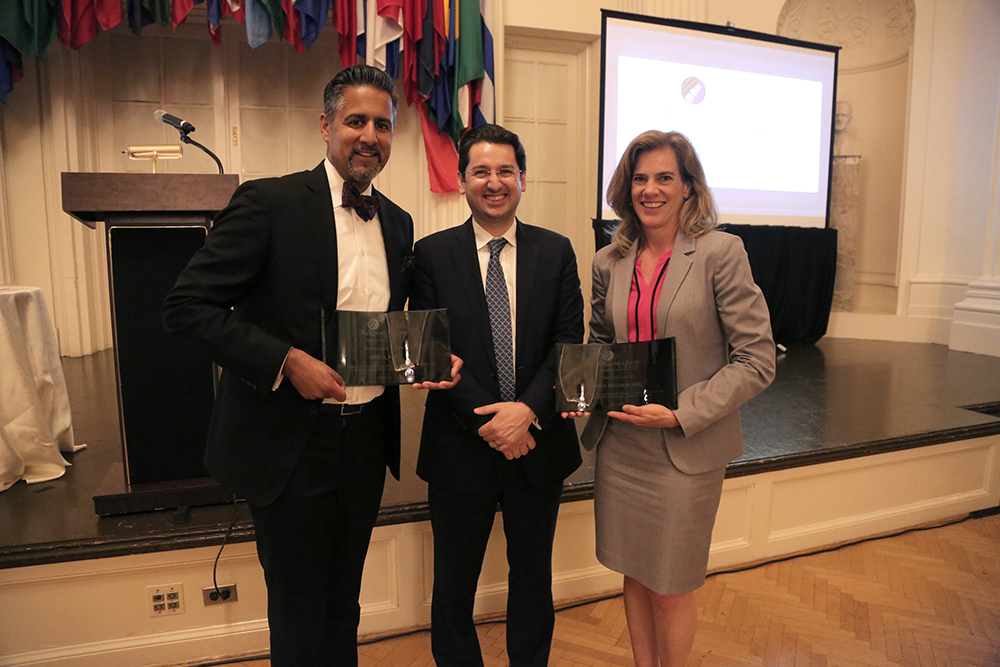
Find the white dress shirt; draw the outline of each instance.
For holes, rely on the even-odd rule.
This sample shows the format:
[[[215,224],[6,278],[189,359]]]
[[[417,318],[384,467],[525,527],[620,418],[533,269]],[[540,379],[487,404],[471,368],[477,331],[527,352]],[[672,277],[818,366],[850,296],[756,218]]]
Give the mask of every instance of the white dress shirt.
[[[329,161],[325,158],[324,163],[330,185],[337,236],[338,280],[337,310],[383,312],[388,310],[390,298],[389,274],[385,249],[378,214],[368,222],[362,219],[353,208],[345,208],[342,204],[342,192],[344,180]],[[353,404],[367,403],[384,392],[384,386],[347,387],[347,397],[344,403]],[[361,194],[370,196],[373,190],[370,184]],[[340,403],[332,399],[325,399],[324,403]]]
[[[333,206],[337,240],[338,279],[337,310],[383,312],[388,310],[390,298],[390,289],[387,259],[378,214],[366,222],[353,209],[342,206],[342,193],[344,180],[329,161],[325,158],[324,163],[328,179]],[[346,399],[343,403],[352,404],[364,404],[384,393],[384,386],[348,386],[346,390]],[[283,378],[283,372],[280,372],[273,388],[277,389]],[[370,184],[361,194],[370,196],[373,190]],[[328,397],[323,403],[341,403]]]

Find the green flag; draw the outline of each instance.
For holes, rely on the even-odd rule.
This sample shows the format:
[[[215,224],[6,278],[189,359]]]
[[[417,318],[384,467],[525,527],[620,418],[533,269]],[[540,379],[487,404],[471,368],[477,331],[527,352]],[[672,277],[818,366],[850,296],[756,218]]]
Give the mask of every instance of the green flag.
[[[42,59],[57,34],[56,8],[50,0],[1,0],[0,5],[0,35],[23,55],[35,55]]]

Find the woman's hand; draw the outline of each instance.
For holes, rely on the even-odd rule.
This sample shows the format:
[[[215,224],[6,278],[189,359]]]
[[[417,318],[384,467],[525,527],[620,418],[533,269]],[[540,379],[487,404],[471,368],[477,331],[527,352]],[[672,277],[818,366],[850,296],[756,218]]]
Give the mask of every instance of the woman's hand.
[[[630,424],[647,427],[666,428],[672,428],[680,425],[673,411],[659,404],[648,404],[642,406],[624,405],[621,412],[615,411],[609,411],[608,416]]]
[[[589,411],[585,412],[562,412],[560,416],[564,419],[568,419],[583,417],[590,417],[591,413]]]

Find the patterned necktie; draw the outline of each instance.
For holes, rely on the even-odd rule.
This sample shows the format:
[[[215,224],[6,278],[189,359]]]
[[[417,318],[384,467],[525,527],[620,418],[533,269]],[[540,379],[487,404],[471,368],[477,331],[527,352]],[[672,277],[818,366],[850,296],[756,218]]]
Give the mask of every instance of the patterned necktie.
[[[490,257],[487,269],[485,290],[494,344],[501,398],[504,401],[513,401],[515,397],[515,384],[510,303],[505,278],[499,259],[500,252],[508,242],[502,237],[489,241]]]
[[[346,208],[354,208],[360,218],[366,221],[370,220],[374,217],[378,207],[378,200],[377,195],[373,194],[372,196],[362,195],[357,185],[345,181],[342,193],[342,205]]]

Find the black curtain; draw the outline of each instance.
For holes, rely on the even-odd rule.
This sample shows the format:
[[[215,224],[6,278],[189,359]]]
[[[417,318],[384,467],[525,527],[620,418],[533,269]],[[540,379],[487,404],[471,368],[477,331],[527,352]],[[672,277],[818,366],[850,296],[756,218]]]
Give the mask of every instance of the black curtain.
[[[774,340],[786,346],[796,344],[814,344],[826,333],[833,296],[836,269],[837,231],[833,229],[823,229],[777,226],[739,225],[722,225],[720,230],[739,236],[744,242],[755,281],[761,289],[769,307]],[[595,244],[598,249],[609,243],[616,221],[594,220]]]

